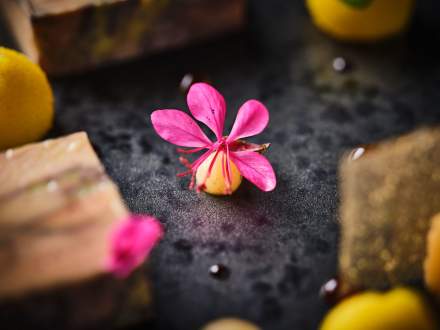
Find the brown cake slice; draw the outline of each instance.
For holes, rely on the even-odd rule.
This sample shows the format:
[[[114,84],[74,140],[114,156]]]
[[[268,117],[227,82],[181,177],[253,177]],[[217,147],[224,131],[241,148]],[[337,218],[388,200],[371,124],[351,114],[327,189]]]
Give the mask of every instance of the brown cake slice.
[[[343,159],[340,168],[341,190],[341,217],[340,272],[344,284],[348,289],[369,288],[384,288],[392,285],[420,281],[423,277],[423,263],[426,253],[426,240],[432,217],[440,211],[440,128],[419,130],[406,136],[380,143],[371,148],[359,149]]]
[[[173,48],[221,34],[228,31],[239,29],[244,25],[246,0],[96,0],[0,0],[0,7],[19,48],[34,61],[40,64],[49,74],[60,74],[80,71],[110,62],[137,56],[143,53],[149,53],[168,48]]]
[[[114,183],[109,179],[91,146],[85,133],[77,133],[62,138],[29,145],[0,154],[0,319],[6,318],[7,328],[46,328],[73,329],[100,324],[105,321],[112,324],[125,312],[141,311],[144,317],[149,314],[149,292],[145,276],[140,276],[119,282],[105,272],[104,264],[109,252],[108,236],[113,225],[128,214],[127,210]],[[133,295],[140,297],[143,289],[143,299],[133,302]]]

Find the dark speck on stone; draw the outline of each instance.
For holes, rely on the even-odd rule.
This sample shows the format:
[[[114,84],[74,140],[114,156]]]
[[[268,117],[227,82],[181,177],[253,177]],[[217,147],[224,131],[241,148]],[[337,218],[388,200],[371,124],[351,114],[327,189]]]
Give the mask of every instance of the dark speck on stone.
[[[168,175],[168,173],[167,169],[166,169],[162,167],[163,168],[159,168],[156,172],[157,175],[166,176]]]
[[[226,224],[222,224],[221,228],[222,230],[225,234],[229,234],[235,230],[235,226],[233,224],[227,223]]]
[[[375,86],[367,86],[364,90],[364,94],[366,98],[372,99],[378,96],[380,92],[378,88]]]
[[[322,149],[326,149],[325,150],[330,148],[332,144],[332,137],[328,135],[322,135],[317,138],[318,143]]]
[[[285,266],[284,276],[278,284],[278,290],[283,294],[287,294],[293,290],[300,288],[304,278],[309,273],[308,269],[303,268],[295,265],[290,264]]]
[[[148,143],[147,138],[143,135],[142,134],[139,138],[139,145],[141,148],[143,153],[146,154],[150,153],[152,149],[152,146]]]
[[[286,140],[286,133],[284,131],[280,131],[275,134],[275,141],[279,143],[284,143]]]
[[[120,139],[117,135],[111,134],[111,130],[103,130],[99,131],[99,133],[100,138],[105,142],[105,144],[109,146],[112,150],[116,150],[121,151],[125,153],[130,153],[132,150],[132,148],[130,140],[122,139]]]
[[[339,104],[331,104],[331,105],[327,107],[327,108],[322,115],[322,118],[325,119],[330,120],[336,123],[345,123],[350,121],[351,119],[350,115],[347,109],[343,106]]]
[[[131,139],[131,135],[128,133],[121,133],[116,137],[120,140],[125,140],[127,141]]]
[[[260,282],[256,282],[252,285],[252,289],[256,292],[262,294],[266,294],[272,290],[272,286],[269,284],[268,283],[259,281]]]
[[[296,163],[299,168],[304,169],[308,168],[310,164],[310,161],[308,157],[302,156],[298,156],[296,159]]]
[[[370,116],[375,112],[376,108],[376,106],[372,103],[368,101],[364,101],[357,104],[355,108],[356,113],[361,117],[366,117]]]
[[[202,218],[194,218],[192,222],[195,227],[196,228],[197,228],[203,225],[204,223]]]
[[[300,124],[297,129],[297,133],[301,135],[309,135],[313,134],[314,130],[309,126],[305,124]]]
[[[176,249],[181,250],[187,251],[192,249],[192,245],[189,240],[184,239],[180,239],[173,244]]]
[[[270,265],[268,265],[261,268],[259,268],[253,269],[247,272],[247,278],[251,280],[253,280],[265,275],[271,272],[272,270],[272,266]]]
[[[271,225],[272,223],[270,219],[264,216],[258,216],[260,217],[256,217],[254,222],[256,226],[264,226]]]
[[[227,244],[223,242],[217,241],[212,241],[208,242],[201,245],[208,250],[209,255],[214,256],[216,256],[221,253],[224,252],[227,246]]]
[[[296,151],[304,147],[304,143],[296,141],[295,141],[291,143],[290,146],[293,151]]]
[[[310,249],[312,253],[315,251],[319,253],[324,254],[328,253],[330,249],[331,248],[329,243],[326,241],[320,238],[314,238],[316,239],[312,239],[309,241]]]
[[[100,130],[99,133],[100,136],[104,141],[105,142],[109,144],[114,145],[118,142],[116,137],[108,132],[111,130]]]
[[[262,313],[266,318],[270,320],[274,320],[282,316],[283,314],[283,310],[277,299],[273,297],[267,297],[263,300],[262,307]]]
[[[343,91],[351,95],[355,95],[359,90],[359,82],[356,80],[352,79],[348,79],[345,81],[344,82],[342,87]]]
[[[176,264],[185,265],[186,265],[190,264],[193,260],[192,246],[190,242],[185,239],[181,239],[173,243],[174,249],[175,247],[175,253],[174,253],[170,256],[171,260],[170,261]]]
[[[320,84],[316,86],[316,89],[318,93],[323,94],[331,93],[333,91],[333,87],[329,84]]]
[[[314,181],[320,182],[321,181],[326,180],[328,175],[326,170],[321,169],[317,169],[313,171],[314,175],[314,178],[313,176]]]
[[[393,103],[393,107],[398,114],[398,118],[397,122],[400,124],[404,125],[406,127],[411,127],[414,125],[415,119],[414,113],[411,107],[407,105],[407,104],[400,101],[396,101]]]
[[[264,101],[265,100],[270,96],[279,95],[283,92],[285,86],[284,82],[280,81],[282,79],[273,79],[273,77],[270,77],[271,75],[267,77],[265,77],[263,85],[264,87],[261,91],[260,96],[259,98]]]
[[[308,192],[308,190],[307,189],[303,187],[299,187],[297,190],[297,192],[298,196],[302,196],[301,197],[305,196]]]

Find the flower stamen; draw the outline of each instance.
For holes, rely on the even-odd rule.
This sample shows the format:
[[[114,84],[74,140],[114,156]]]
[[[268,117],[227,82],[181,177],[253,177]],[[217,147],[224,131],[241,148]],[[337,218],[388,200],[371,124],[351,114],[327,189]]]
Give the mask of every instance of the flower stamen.
[[[177,148],[177,152],[184,154],[189,154],[196,153],[202,150],[206,149],[206,147],[198,147],[200,148],[188,149]]]
[[[232,192],[231,193],[230,183],[228,179],[227,178],[227,169],[226,171],[227,165],[226,166],[227,156],[224,152],[222,155],[222,175],[225,180],[225,194],[231,194]]]
[[[226,193],[228,194],[232,194],[232,188],[231,190],[232,182],[231,173],[230,162],[229,147],[230,146],[226,145]]]
[[[202,182],[202,183],[197,186],[197,191],[203,190],[205,187],[206,182],[210,175],[211,175],[212,169],[220,151],[220,148],[216,149],[214,156],[209,165],[209,167],[206,175]]]
[[[180,163],[186,167],[186,168],[191,169],[192,169],[192,166],[191,163],[188,161],[189,160],[181,156],[179,158]]]

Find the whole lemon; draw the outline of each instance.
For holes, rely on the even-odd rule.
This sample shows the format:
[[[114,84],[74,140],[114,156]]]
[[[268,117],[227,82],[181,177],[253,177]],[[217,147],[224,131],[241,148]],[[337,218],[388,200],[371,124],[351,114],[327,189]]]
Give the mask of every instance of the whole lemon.
[[[404,288],[396,288],[387,293],[369,292],[359,294],[346,299],[331,310],[324,320],[321,326],[320,330],[416,330],[433,330],[437,329],[434,319],[429,308],[420,294],[415,291]]]
[[[211,322],[203,327],[202,330],[260,330],[260,328],[248,321],[239,319],[237,318],[223,318]]]
[[[47,78],[39,66],[30,61],[27,57],[13,50],[0,47],[0,150],[17,146],[34,141],[42,137],[50,128],[52,124],[54,114],[53,103],[53,94]]]
[[[339,39],[349,41],[375,41],[392,36],[402,31],[407,24],[411,16],[413,10],[414,0],[307,0],[307,4],[312,17],[316,25],[325,32]]]

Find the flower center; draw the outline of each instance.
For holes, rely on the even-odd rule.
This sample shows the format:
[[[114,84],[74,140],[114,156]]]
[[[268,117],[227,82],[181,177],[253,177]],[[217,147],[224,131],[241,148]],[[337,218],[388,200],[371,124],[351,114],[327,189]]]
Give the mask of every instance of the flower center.
[[[229,136],[224,136],[214,144],[214,149],[217,150],[223,150],[223,152],[226,148],[227,143],[226,141],[228,137]]]

